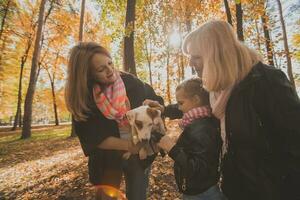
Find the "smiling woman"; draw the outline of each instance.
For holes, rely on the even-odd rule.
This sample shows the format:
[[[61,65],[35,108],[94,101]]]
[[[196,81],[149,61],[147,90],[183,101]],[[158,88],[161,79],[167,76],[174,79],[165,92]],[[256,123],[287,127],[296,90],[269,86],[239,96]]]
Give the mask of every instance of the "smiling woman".
[[[157,96],[151,87],[147,85],[134,76],[130,74],[116,70],[113,64],[110,54],[105,48],[94,42],[82,42],[72,48],[68,66],[68,76],[66,84],[66,103],[69,110],[74,117],[73,123],[81,144],[84,154],[89,157],[88,165],[90,182],[95,185],[107,185],[119,189],[123,172],[125,177],[126,189],[126,195],[129,200],[145,200],[147,191],[150,166],[156,155],[140,160],[137,154],[141,145],[135,145],[128,139],[130,127],[125,115],[128,111],[141,105],[146,98],[158,101],[163,104],[162,98]],[[112,196],[103,189],[100,192],[101,199],[107,199],[107,196]],[[127,160],[123,160],[122,156],[127,150],[132,156]]]
[[[107,56],[102,54],[95,54],[92,58],[91,62],[94,67],[92,68],[91,69],[92,75],[95,80],[100,80],[98,81],[105,85],[113,83],[117,78],[113,63],[110,57]]]

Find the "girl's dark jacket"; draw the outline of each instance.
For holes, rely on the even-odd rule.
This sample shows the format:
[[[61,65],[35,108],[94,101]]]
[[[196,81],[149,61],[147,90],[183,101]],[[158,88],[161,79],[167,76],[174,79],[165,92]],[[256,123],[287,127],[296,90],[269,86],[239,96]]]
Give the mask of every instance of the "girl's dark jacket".
[[[202,193],[212,186],[217,184],[219,177],[219,158],[222,142],[220,134],[219,120],[213,117],[204,117],[206,118],[196,119],[190,124],[186,126],[179,138],[175,146],[170,150],[169,155],[174,161],[174,170],[176,182],[180,192],[189,195],[194,195]]]
[[[223,158],[221,167],[222,179],[221,185],[223,191],[229,200],[300,200],[300,194],[300,103],[299,98],[284,73],[280,70],[262,63],[258,63],[245,78],[233,90],[228,102],[226,109],[226,131],[228,147],[227,152]],[[166,116],[171,115],[176,110],[174,106],[173,112],[165,113]]]
[[[121,171],[121,166],[122,152],[115,150],[103,150],[97,147],[102,141],[111,136],[116,137],[120,137],[118,126],[116,121],[105,118],[103,114],[96,107],[95,103],[91,103],[92,105],[92,112],[88,114],[88,119],[85,121],[73,121],[75,129],[75,131],[79,138],[84,154],[89,157],[88,163],[89,171],[89,176],[91,184],[106,184],[101,182],[106,169],[113,171]],[[150,99],[158,101],[163,105],[163,99],[156,95],[154,91],[148,84],[144,83],[134,76],[130,74],[122,72],[121,77],[124,83],[126,90],[127,95],[129,99],[132,109],[142,105],[143,101],[146,99]]]

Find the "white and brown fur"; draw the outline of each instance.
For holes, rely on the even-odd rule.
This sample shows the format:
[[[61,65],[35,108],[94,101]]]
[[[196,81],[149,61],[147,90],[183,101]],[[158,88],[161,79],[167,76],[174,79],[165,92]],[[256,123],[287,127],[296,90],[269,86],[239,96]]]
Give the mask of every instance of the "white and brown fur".
[[[165,134],[165,129],[163,121],[161,117],[161,113],[159,110],[152,108],[148,106],[141,106],[127,112],[126,115],[128,120],[131,127],[131,138],[133,143],[136,144],[139,142],[142,142],[142,146],[139,152],[139,155],[140,159],[146,159],[147,157],[148,156],[158,152],[160,150],[154,145],[150,144],[151,132],[154,131],[160,132],[161,134]],[[123,159],[128,159],[130,157],[130,153],[128,152],[123,155]]]

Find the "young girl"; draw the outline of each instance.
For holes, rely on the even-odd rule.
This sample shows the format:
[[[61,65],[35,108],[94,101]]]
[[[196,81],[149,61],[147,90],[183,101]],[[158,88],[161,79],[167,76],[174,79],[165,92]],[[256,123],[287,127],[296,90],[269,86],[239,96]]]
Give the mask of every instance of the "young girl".
[[[217,200],[225,199],[217,184],[219,179],[219,170],[218,172],[220,150],[222,143],[220,132],[219,124],[218,120],[211,115],[211,110],[209,106],[209,94],[203,89],[201,80],[198,78],[194,78],[185,81],[176,88],[176,97],[178,104],[178,109],[183,112],[183,116],[179,124],[183,131],[176,143],[168,136],[163,137],[158,144],[158,146],[167,151],[169,156],[175,161],[174,166],[174,171],[175,177],[179,190],[183,195],[183,200],[208,200],[212,199]]]

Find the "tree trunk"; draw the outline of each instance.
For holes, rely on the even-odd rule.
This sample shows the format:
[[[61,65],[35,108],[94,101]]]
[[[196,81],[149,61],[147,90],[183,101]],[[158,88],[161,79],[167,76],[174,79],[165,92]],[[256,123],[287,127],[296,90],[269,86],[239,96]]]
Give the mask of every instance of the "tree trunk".
[[[59,124],[57,109],[56,97],[55,93],[55,89],[54,80],[52,81],[51,82],[52,97],[53,101],[53,106],[55,118],[55,125],[58,126]]]
[[[269,32],[268,21],[268,17],[265,12],[265,10],[264,9],[263,14],[261,17],[261,21],[263,26],[264,35],[265,39],[266,50],[267,54],[268,62],[270,65],[274,66],[274,61],[273,61],[274,59],[272,46]]]
[[[290,81],[293,87],[295,88],[295,83],[293,75],[292,67],[291,56],[289,51],[289,47],[288,45],[286,29],[284,20],[283,16],[282,7],[280,0],[277,0],[279,11],[281,24],[282,28],[284,44],[285,51],[285,55],[287,60],[287,70]]]
[[[227,0],[224,0],[225,10],[226,10],[227,22],[232,25],[233,25],[232,22],[232,18],[230,8]]]
[[[0,54],[0,73],[3,69],[2,62],[3,55],[6,48],[7,37],[9,36],[5,35],[3,38],[2,43]]]
[[[127,0],[126,20],[125,27],[124,49],[124,70],[132,74],[137,75],[136,70],[134,55],[134,36],[135,12],[135,8],[136,0]]]
[[[149,36],[149,50],[147,45],[147,41],[145,38],[145,51],[147,60],[149,73],[149,77],[150,85],[153,86],[152,73],[151,64],[152,48],[151,39],[150,37],[152,36]]]
[[[261,51],[261,46],[260,42],[261,38],[260,40],[261,37],[260,34],[260,30],[259,29],[257,20],[255,18],[255,26],[256,32],[257,44],[257,48],[259,49],[257,49],[260,53]]]
[[[16,129],[19,123],[20,126],[20,121],[19,121],[21,118],[22,113],[21,112],[22,96],[22,82],[24,66],[25,62],[24,63],[23,58],[22,60],[20,70],[19,84],[18,87],[18,95],[17,110],[15,115],[14,122],[13,126],[11,130],[16,130]]]
[[[77,135],[75,131],[75,126],[73,122],[74,119],[72,115],[71,120],[72,118],[71,127],[71,133],[70,137],[73,138],[71,137],[76,137]]]
[[[153,86],[152,72],[151,62],[149,60],[148,63],[149,77],[150,85]]]
[[[166,67],[167,77],[167,98],[168,104],[171,104],[171,96],[170,81],[170,68],[169,64],[170,56],[169,43],[168,41],[167,52],[166,65],[167,69]]]
[[[187,30],[188,33],[191,32],[192,26],[191,20],[189,16],[190,15],[186,15],[185,23]],[[192,67],[191,68],[192,74],[195,75],[196,73],[195,69]]]
[[[181,49],[180,56],[180,66],[181,74],[180,72],[181,76],[182,77],[180,77],[182,81],[185,79],[184,63],[184,59],[183,54]]]
[[[6,5],[4,9],[4,12],[3,17],[1,22],[0,33],[0,40],[2,39],[2,35],[4,30],[4,28],[6,21],[9,10],[10,5],[11,1],[12,0],[8,0]]]
[[[32,60],[32,63],[30,77],[29,83],[25,100],[24,111],[24,115],[22,133],[21,139],[25,139],[31,137],[31,133],[32,113],[32,106],[35,89],[36,85],[37,77],[37,67],[41,49],[40,48],[40,42],[42,33],[43,23],[44,13],[46,0],[41,0],[40,7],[39,11],[38,26],[34,48]]]
[[[85,0],[82,0],[81,9],[80,23],[79,30],[79,42],[83,41],[83,32],[84,22],[85,6]],[[73,116],[70,118],[72,119],[71,124],[71,132],[70,137],[75,137],[77,136],[74,125],[73,120],[74,122]]]
[[[179,48],[178,50],[178,54],[179,54],[177,62],[178,64],[178,78],[179,82],[177,83],[180,83],[180,81],[184,80],[185,73],[184,68],[184,55],[182,49],[183,48]],[[183,34],[182,36],[183,30],[182,23],[180,23],[179,28],[180,43],[180,47],[182,46],[183,40],[182,42]]]
[[[83,41],[83,30],[84,22],[85,6],[85,0],[82,0],[81,9],[80,23],[79,34],[79,41]]]
[[[151,60],[149,59],[148,58],[148,63],[149,77],[150,85],[153,86],[152,72]]]
[[[243,30],[243,13],[241,1],[236,1],[236,14],[237,28],[237,32],[238,38],[240,41],[244,41]]]
[[[31,47],[32,41],[31,43],[31,39],[28,39],[27,42],[27,46],[25,50],[24,54],[21,58],[20,73],[19,81],[18,92],[18,97],[17,108],[15,116],[14,124],[13,125],[12,130],[16,130],[17,124],[18,126],[18,123],[20,128],[22,125],[22,114],[21,110],[22,100],[22,83],[24,67],[27,60],[29,51]]]

